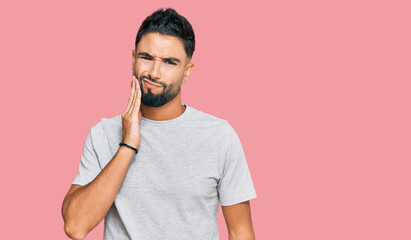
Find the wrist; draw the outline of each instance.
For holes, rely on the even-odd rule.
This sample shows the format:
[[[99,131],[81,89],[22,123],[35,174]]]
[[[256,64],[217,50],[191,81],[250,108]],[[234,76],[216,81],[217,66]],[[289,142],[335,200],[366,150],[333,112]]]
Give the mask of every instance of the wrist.
[[[122,154],[134,156],[136,155],[136,152],[133,150],[127,147],[123,146],[119,146],[117,153],[118,152]]]
[[[135,152],[136,155],[138,152],[138,146],[137,148],[130,145],[126,143],[122,142],[120,143],[119,144],[120,148],[122,147],[130,150]]]

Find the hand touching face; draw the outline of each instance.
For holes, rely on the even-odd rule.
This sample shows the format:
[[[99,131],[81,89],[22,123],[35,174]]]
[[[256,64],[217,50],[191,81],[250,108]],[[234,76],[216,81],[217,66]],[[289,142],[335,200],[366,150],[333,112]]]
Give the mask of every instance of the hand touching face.
[[[136,51],[133,51],[133,73],[139,81],[142,94],[141,103],[151,107],[159,107],[173,100],[179,94],[183,80],[187,80],[193,68],[194,64],[187,58],[182,41],[177,37],[166,35],[162,35],[158,33],[147,33],[141,38]],[[153,87],[149,84],[154,84],[158,87]]]

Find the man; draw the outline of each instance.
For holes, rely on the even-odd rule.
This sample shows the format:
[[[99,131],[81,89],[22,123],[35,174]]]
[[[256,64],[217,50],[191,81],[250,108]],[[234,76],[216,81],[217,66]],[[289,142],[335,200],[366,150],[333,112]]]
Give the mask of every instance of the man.
[[[254,239],[249,200],[257,197],[239,137],[227,121],[213,116],[181,103],[181,84],[187,81],[195,65],[191,61],[195,46],[195,37],[190,23],[173,9],[160,9],[146,18],[139,29],[133,51],[131,94],[126,109],[122,114],[109,118],[101,118],[99,122],[92,127],[86,139],[78,172],[63,202],[62,211],[65,232],[71,239],[83,239],[105,217],[104,239],[131,239],[135,240],[168,239],[190,240],[199,239],[214,240],[219,239],[217,224],[218,205],[220,201],[229,232],[230,240],[247,239]]]

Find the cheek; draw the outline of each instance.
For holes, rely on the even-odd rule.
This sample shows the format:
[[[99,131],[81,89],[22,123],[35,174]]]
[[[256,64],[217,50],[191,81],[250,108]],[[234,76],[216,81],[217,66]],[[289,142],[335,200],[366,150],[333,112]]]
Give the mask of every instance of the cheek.
[[[136,61],[135,65],[134,66],[136,75],[138,76],[136,77],[139,77],[144,74],[147,74],[147,68],[146,64],[139,62],[141,61]]]
[[[141,69],[141,65],[140,61],[136,61],[134,65],[135,69],[137,72]]]
[[[169,79],[170,82],[176,83],[180,84],[183,80],[184,76],[184,71],[178,70],[174,70],[176,71],[170,71],[164,74],[163,76],[168,79]]]

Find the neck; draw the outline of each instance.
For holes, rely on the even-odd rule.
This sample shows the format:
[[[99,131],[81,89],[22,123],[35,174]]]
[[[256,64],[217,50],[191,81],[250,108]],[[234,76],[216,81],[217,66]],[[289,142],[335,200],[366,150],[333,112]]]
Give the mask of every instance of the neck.
[[[162,106],[158,107],[151,107],[147,106],[142,103],[141,102],[140,109],[143,117],[144,117],[151,120],[160,121],[170,120],[178,117],[182,114],[183,114],[186,109],[186,107],[182,105],[181,100],[181,99],[176,97],[175,99]]]

